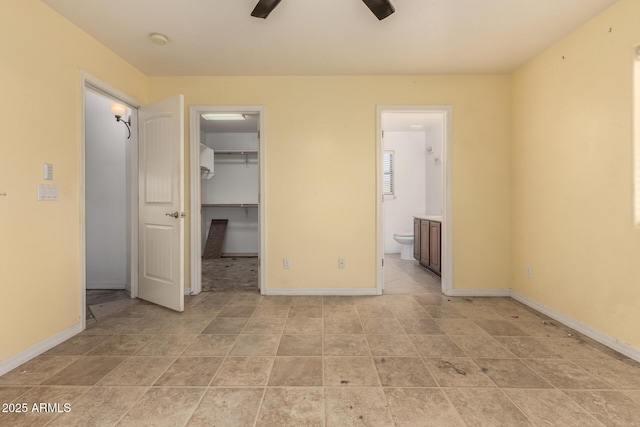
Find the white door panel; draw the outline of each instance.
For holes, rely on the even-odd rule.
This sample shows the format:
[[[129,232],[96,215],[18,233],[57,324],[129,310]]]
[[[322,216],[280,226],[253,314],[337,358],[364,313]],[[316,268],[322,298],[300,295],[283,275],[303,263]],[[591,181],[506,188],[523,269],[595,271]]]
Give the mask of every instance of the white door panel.
[[[138,297],[177,311],[184,311],[184,221],[182,213],[184,209],[183,172],[184,125],[183,112],[183,97],[180,95],[163,101],[140,108],[139,181],[140,185],[139,198],[139,288]]]

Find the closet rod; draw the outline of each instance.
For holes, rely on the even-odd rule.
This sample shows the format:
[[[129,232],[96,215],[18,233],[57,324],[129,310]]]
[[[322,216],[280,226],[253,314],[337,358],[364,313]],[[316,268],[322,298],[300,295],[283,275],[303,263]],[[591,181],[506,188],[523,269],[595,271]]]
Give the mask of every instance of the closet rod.
[[[239,204],[203,204],[200,206],[205,207],[220,207],[239,208],[258,207],[258,204],[245,203],[241,203]]]
[[[256,150],[249,150],[247,151],[214,151],[215,155],[241,155],[256,154],[259,152]]]

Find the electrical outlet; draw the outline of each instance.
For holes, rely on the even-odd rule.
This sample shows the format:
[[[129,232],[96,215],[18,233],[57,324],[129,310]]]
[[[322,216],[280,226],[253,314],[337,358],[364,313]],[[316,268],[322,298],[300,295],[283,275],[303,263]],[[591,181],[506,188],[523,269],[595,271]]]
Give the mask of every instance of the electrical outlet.
[[[527,278],[531,278],[533,273],[532,272],[532,267],[528,265],[527,264],[525,273]]]
[[[343,258],[338,258],[338,268],[340,269],[344,269],[345,267],[345,259]]]
[[[283,268],[286,269],[290,269],[291,267],[291,260],[288,258],[284,258],[283,261]]]

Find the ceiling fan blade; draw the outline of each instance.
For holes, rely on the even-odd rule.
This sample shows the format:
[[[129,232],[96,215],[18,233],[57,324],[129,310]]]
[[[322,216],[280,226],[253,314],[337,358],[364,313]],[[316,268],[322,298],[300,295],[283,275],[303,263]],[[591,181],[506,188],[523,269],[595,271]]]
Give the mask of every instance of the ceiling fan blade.
[[[251,13],[251,16],[259,18],[266,19],[269,15],[276,7],[280,2],[282,0],[259,0],[257,4]]]
[[[391,4],[390,0],[362,0],[367,6],[379,20],[382,20],[390,15],[395,12],[395,7]]]

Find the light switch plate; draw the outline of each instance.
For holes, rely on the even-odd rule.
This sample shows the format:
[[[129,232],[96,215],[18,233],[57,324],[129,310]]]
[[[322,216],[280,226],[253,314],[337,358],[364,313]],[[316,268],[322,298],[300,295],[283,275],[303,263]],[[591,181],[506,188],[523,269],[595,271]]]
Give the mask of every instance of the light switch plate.
[[[53,164],[49,163],[44,163],[43,168],[43,179],[46,180],[53,180]]]

